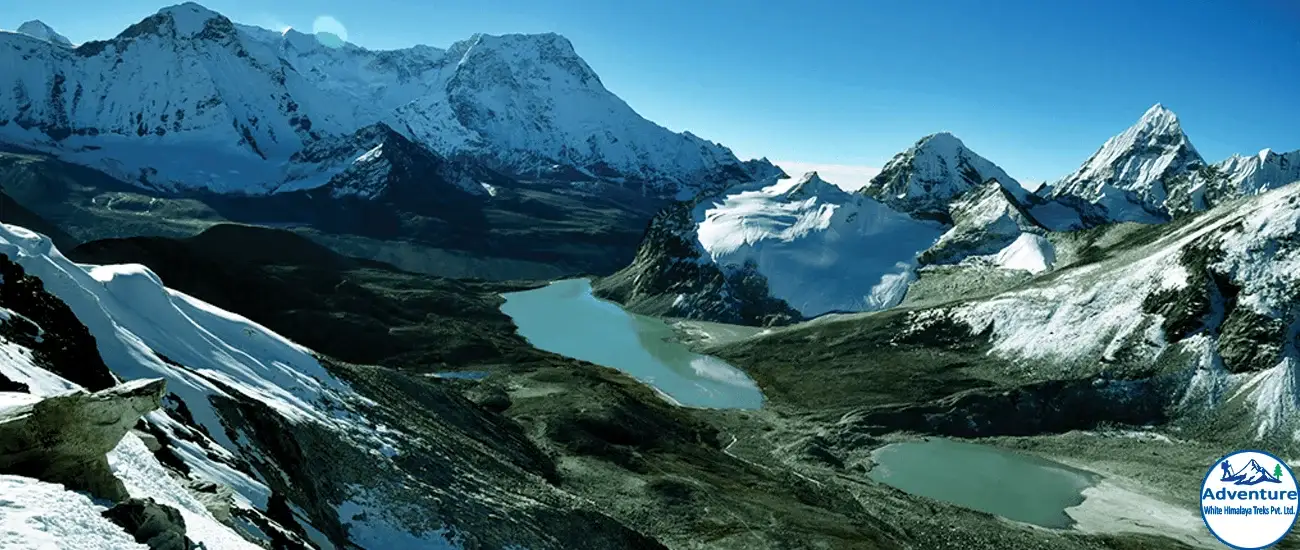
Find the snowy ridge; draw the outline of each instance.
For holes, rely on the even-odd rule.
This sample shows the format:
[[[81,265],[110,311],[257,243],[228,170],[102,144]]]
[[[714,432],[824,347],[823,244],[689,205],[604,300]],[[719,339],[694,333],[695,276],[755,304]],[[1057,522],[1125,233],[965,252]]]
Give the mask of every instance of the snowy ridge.
[[[1300,180],[1300,151],[1279,154],[1265,148],[1259,154],[1247,156],[1235,155],[1223,161],[1188,174],[1178,186],[1172,190],[1167,206],[1170,213],[1177,214],[1202,211],[1235,198],[1253,196]]]
[[[445,50],[423,46],[391,51],[371,51],[349,44],[329,48],[312,36],[292,30],[283,33],[237,24],[194,3],[163,9],[108,41],[85,43],[73,49],[15,34],[0,34],[0,140],[55,153],[67,160],[95,167],[123,179],[162,189],[202,189],[220,192],[262,193],[319,186],[345,167],[337,162],[324,171],[287,162],[309,145],[382,122],[445,157],[468,153],[496,169],[536,176],[559,164],[601,180],[641,182],[648,193],[669,195],[694,188],[718,171],[744,170],[730,150],[687,133],[674,133],[643,118],[606,89],[565,38],[555,35],[476,35]]]
[[[1010,244],[1026,232],[1041,233],[1046,232],[1017,200],[999,181],[992,180],[953,200],[948,213],[954,224],[921,257],[922,263],[933,264],[954,263],[968,256],[991,254]]]
[[[1085,376],[1109,363],[1151,365],[1163,357],[1191,354],[1192,360],[1183,362],[1187,383],[1184,405],[1219,409],[1229,403],[1245,403],[1260,437],[1286,430],[1289,437],[1300,438],[1295,416],[1300,410],[1300,386],[1296,379],[1297,357],[1293,331],[1300,318],[1292,293],[1300,281],[1300,249],[1293,245],[1300,230],[1300,186],[1291,185],[1242,202],[1219,207],[1145,245],[1121,253],[1105,261],[1065,271],[1049,281],[953,308],[951,313],[977,331],[992,330],[993,354],[1012,360],[1030,373],[1049,364]]]
[[[308,350],[251,321],[164,286],[154,273],[141,265],[90,266],[69,262],[45,237],[16,226],[1,225],[0,252],[42,281],[46,290],[66,304],[90,332],[105,363],[119,379],[165,378],[168,391],[189,412],[178,417],[175,410],[160,410],[148,415],[151,424],[167,433],[172,450],[197,478],[215,481],[235,489],[235,506],[265,510],[271,493],[266,479],[229,466],[243,461],[273,467],[244,430],[215,408],[215,398],[222,396],[257,402],[292,424],[317,424],[373,456],[376,470],[399,452],[391,438],[396,433],[367,420],[362,409],[374,405],[328,372]],[[173,479],[135,436],[129,434],[109,457],[111,467],[133,495],[148,496],[182,510],[194,539],[208,542],[210,548],[256,548],[219,523]],[[78,387],[36,365],[30,351],[0,338],[0,374],[27,386],[34,395],[49,395]],[[422,540],[427,545],[450,548],[439,531],[417,536],[405,534],[403,540]],[[179,418],[192,417],[198,432]],[[376,508],[388,507],[372,496]],[[367,515],[383,517],[378,508]],[[353,516],[338,516],[344,524]]]
[[[860,192],[883,202],[898,210],[909,212],[947,212],[949,201],[992,179],[999,181],[1007,191],[1022,199],[1028,194],[1017,181],[996,165],[968,149],[963,142],[951,134],[944,132],[924,137],[907,150],[895,156]]]
[[[189,404],[196,420],[225,448],[235,448],[207,396],[227,394],[227,387],[264,403],[291,419],[332,424],[338,419],[321,411],[322,404],[345,408],[344,398],[351,390],[328,374],[309,351],[246,319],[165,287],[153,272],[141,265],[85,266],[72,263],[54,248],[47,238],[16,226],[0,226],[0,251],[18,263],[30,274],[40,278],[51,293],[63,300],[94,335],[101,355],[112,372],[125,379],[162,378],[168,380],[168,389]]]
[[[880,310],[897,304],[915,276],[916,254],[930,246],[943,230],[938,222],[916,220],[869,197],[848,193],[821,179],[814,171],[799,179],[780,180],[759,189],[741,190],[696,207],[697,239],[710,261],[729,270],[751,265],[766,278],[770,296],[783,300],[808,318],[834,311]]]

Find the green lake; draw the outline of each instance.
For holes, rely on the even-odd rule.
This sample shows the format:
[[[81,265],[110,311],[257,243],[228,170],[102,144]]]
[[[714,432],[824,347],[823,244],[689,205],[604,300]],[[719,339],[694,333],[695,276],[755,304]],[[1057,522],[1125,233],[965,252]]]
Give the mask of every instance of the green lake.
[[[512,318],[520,334],[536,348],[620,370],[654,388],[671,401],[688,407],[753,409],[762,406],[762,395],[756,384],[741,371],[719,359],[695,353],[679,341],[673,329],[660,319],[625,312],[619,305],[593,297],[588,279],[573,279],[554,282],[538,289],[504,294],[505,301],[500,310]]]
[[[1095,483],[1097,475],[1044,459],[989,446],[944,439],[929,439],[924,441],[895,443],[883,447],[872,453],[876,464],[868,474],[871,478],[909,493],[1004,517],[1012,520],[1053,528],[1068,528],[1074,523],[1064,511],[1083,502],[1082,491]]]

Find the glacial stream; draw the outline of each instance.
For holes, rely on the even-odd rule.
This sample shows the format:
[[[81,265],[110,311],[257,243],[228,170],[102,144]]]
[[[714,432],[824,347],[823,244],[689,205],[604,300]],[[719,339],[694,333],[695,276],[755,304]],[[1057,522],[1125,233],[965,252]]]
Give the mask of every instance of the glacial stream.
[[[762,395],[756,384],[741,371],[719,359],[695,353],[678,341],[672,328],[659,319],[628,313],[617,305],[594,297],[588,279],[572,279],[554,282],[542,288],[506,294],[501,310],[512,318],[520,334],[536,348],[620,370],[654,388],[672,402],[688,407],[753,409],[762,406]]]
[[[872,454],[876,464],[868,474],[871,478],[906,492],[1001,516],[1009,519],[1051,528],[1068,528],[1074,523],[1064,511],[1084,501],[1082,491],[1096,482],[1096,476],[1055,462],[994,447],[943,439],[929,439],[924,441],[896,443],[882,447]]]

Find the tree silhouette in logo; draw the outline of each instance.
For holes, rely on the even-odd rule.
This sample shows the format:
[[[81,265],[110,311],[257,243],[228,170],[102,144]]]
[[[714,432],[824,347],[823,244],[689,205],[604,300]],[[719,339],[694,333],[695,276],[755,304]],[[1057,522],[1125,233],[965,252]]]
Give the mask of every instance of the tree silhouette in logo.
[[[1273,474],[1274,477],[1280,479],[1282,476],[1282,468],[1280,463],[1276,465]]]

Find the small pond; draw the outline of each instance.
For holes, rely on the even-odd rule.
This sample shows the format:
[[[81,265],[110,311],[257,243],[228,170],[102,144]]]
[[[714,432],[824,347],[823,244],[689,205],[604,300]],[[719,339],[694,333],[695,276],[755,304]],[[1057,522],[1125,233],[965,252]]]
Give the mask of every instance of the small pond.
[[[1064,511],[1083,502],[1082,491],[1095,483],[1097,475],[1044,459],[989,446],[942,439],[929,439],[924,441],[895,443],[883,447],[872,453],[876,464],[868,474],[871,478],[906,492],[1001,516],[1009,519],[1052,528],[1068,528],[1074,523]]]

